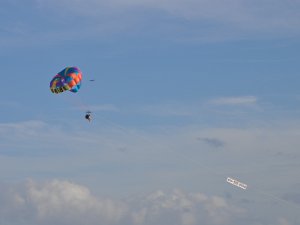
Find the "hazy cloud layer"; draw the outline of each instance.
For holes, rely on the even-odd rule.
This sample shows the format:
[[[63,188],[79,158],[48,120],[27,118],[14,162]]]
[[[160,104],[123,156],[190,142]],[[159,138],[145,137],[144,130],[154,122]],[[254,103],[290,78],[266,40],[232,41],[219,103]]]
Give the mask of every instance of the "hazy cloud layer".
[[[211,104],[220,105],[241,105],[256,104],[257,102],[257,98],[254,96],[240,96],[238,97],[224,97],[218,98],[211,100]]]
[[[83,13],[87,15],[92,15],[95,13],[103,13],[108,9],[115,10],[146,9],[155,9],[162,10],[172,15],[179,16],[189,19],[199,19],[218,22],[223,24],[226,23],[234,25],[244,29],[281,28],[290,28],[299,29],[295,26],[299,25],[299,16],[298,11],[300,7],[300,3],[298,1],[266,0],[256,1],[236,0],[225,1],[217,0],[190,0],[186,1],[174,0],[166,0],[162,1],[154,0],[124,0],[114,0],[109,2],[105,1],[91,0],[79,0],[75,1],[65,0],[60,1],[42,0],[36,0],[36,1],[40,7],[61,7],[67,10],[72,10]]]
[[[233,29],[238,29],[242,31],[257,30],[263,31],[264,29],[277,32],[282,31],[299,32],[299,24],[300,18],[299,13],[300,5],[299,1],[265,0],[260,1],[256,0],[251,2],[244,0],[231,0],[226,2],[219,0],[190,0],[186,1],[174,0],[154,1],[144,0],[140,1],[134,0],[128,0],[124,1],[116,0],[108,2],[91,0],[87,1],[73,1],[65,0],[63,1],[55,1],[56,3],[61,5],[67,9],[75,10],[90,15],[90,13],[104,13],[102,9],[123,10],[131,10],[129,9],[143,10],[147,9],[152,10],[156,9],[177,17],[181,17],[190,20],[202,21],[205,23],[214,23],[219,26],[224,26]],[[46,0],[38,2],[42,3],[48,3],[51,2]]]
[[[80,180],[87,176],[99,187],[120,190],[118,185],[122,184],[122,193],[133,193],[133,184],[139,184],[138,190],[148,190],[161,185],[170,186],[175,179],[181,186],[188,180],[190,187],[209,185],[214,193],[220,193],[213,184],[216,180],[221,189],[226,188],[226,176],[235,176],[250,186],[250,190],[257,189],[275,196],[289,202],[289,206],[294,210],[293,205],[299,205],[299,194],[294,190],[299,180],[299,153],[297,147],[299,143],[300,126],[298,122],[281,121],[281,123],[265,126],[254,124],[250,127],[225,127],[177,126],[157,128],[153,130],[141,130],[123,127],[113,123],[109,127],[100,121],[101,127],[96,129],[88,124],[89,129],[81,129],[85,126],[72,126],[72,120],[65,130],[63,125],[50,124],[40,121],[28,121],[24,122],[0,124],[0,140],[1,176],[5,178],[9,174],[10,179],[29,177],[43,177],[43,179],[59,177],[70,177]],[[204,195],[204,200],[197,200],[196,194],[177,191],[173,193],[157,192],[148,196],[123,200],[104,199],[93,196],[87,188],[73,183],[56,180],[41,184],[31,182],[7,192],[3,192],[1,213],[12,221],[11,214],[15,210],[20,218],[16,217],[15,225],[27,219],[38,224],[60,223],[60,218],[66,218],[66,222],[60,224],[77,223],[80,219],[70,219],[74,215],[91,215],[91,224],[99,219],[114,224],[140,224],[144,225],[161,224],[166,225],[168,220],[170,224],[199,224],[199,221],[207,221],[207,224],[233,224],[232,215],[236,212],[244,214],[223,198]],[[220,149],[220,151],[211,151],[212,147]],[[12,196],[3,193],[15,193]],[[56,152],[55,144],[59,146]],[[62,211],[69,208],[69,212]],[[45,218],[42,223],[40,218]],[[111,222],[111,218],[117,219]],[[72,204],[71,208],[66,206]],[[42,157],[32,157],[37,155]]]
[[[154,192],[146,195],[132,197],[121,200],[110,198],[103,198],[93,195],[86,187],[68,181],[54,180],[43,183],[38,183],[31,180],[23,184],[6,186],[2,184],[0,196],[0,210],[1,222],[5,224],[17,224],[48,225],[52,224],[63,225],[76,225],[87,224],[92,225],[101,224],[130,225],[128,224],[143,225],[196,225],[200,224],[204,225],[208,224],[221,225],[237,224],[239,220],[243,219],[247,220],[247,210],[228,203],[224,198],[217,196],[210,196],[200,193],[190,193],[177,189],[168,192],[160,190]],[[281,218],[275,218],[274,224],[282,225],[289,224],[288,220]]]
[[[168,39],[184,41],[221,41],[241,39],[291,37],[300,36],[300,17],[299,13],[300,5],[298,1],[268,0],[255,1],[237,0],[224,1],[218,0],[190,0],[186,1],[174,0],[140,0],[114,0],[110,1],[96,0],[31,0],[29,4],[21,1],[13,1],[2,3],[4,8],[16,13],[17,17],[4,13],[4,19],[0,24],[1,41],[7,45],[22,44],[25,39],[27,43],[36,44],[47,41],[51,42],[64,41],[76,40],[95,37],[106,38],[119,35],[119,33],[136,36],[149,34],[150,37],[158,36]],[[35,10],[33,15],[27,16],[27,10]]]

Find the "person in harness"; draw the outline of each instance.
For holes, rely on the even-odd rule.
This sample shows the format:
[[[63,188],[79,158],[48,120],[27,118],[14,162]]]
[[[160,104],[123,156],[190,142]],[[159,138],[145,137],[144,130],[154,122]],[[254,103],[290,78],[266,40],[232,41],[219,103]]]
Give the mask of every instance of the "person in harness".
[[[85,119],[87,119],[90,123],[92,118],[91,117],[91,113],[89,110],[87,113],[86,111]]]

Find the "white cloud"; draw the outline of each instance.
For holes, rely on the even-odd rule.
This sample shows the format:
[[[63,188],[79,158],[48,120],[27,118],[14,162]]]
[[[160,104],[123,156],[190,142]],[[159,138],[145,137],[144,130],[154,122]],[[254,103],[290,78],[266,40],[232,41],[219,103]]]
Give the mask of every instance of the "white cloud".
[[[254,96],[240,96],[238,97],[223,97],[211,100],[210,102],[211,104],[220,105],[243,105],[256,104],[257,102],[257,98]]]
[[[291,225],[291,223],[285,218],[279,218],[278,221],[279,223],[277,224],[282,225]]]
[[[61,181],[55,180],[39,186],[32,182],[28,184],[27,191],[29,200],[36,209],[36,216],[42,221],[55,218],[59,218],[74,224],[82,224],[88,221],[96,224],[95,218],[108,224],[117,223],[126,211],[126,206],[120,202],[109,199],[97,199],[91,194],[87,188],[67,181]],[[88,216],[88,219],[83,217]]]
[[[71,224],[98,224],[100,220],[104,224],[118,224],[127,212],[127,206],[120,201],[114,200],[107,198],[97,198],[91,194],[89,190],[86,187],[72,183],[68,181],[62,181],[54,180],[41,184],[31,181],[27,182],[26,185],[14,190],[9,190],[5,193],[1,193],[1,196],[8,195],[6,202],[1,202],[0,211],[1,221],[9,224],[15,221],[22,221],[22,223],[41,224],[60,224],[64,225]],[[11,205],[8,209],[7,205]]]
[[[109,1],[99,0],[31,0],[29,4],[22,4],[17,1],[8,3],[4,7],[4,11],[19,11],[16,17],[5,15],[0,22],[0,29],[2,30],[1,47],[24,45],[42,45],[60,42],[84,40],[94,38],[105,40],[114,36],[138,35],[157,34],[157,37],[170,40],[181,41],[206,42],[273,37],[289,37],[300,36],[300,16],[298,12],[300,8],[300,4],[296,1],[272,0],[254,0],[250,2],[246,0],[189,0],[185,1],[177,0],[114,0]],[[31,17],[25,17],[29,11]]]
[[[104,104],[102,105],[92,105],[88,108],[93,112],[100,111],[105,111],[118,112],[119,110],[120,109],[116,106],[111,104]]]
[[[98,142],[94,139],[89,137],[89,135],[76,129],[70,131],[72,125],[70,122],[67,129],[64,128],[65,124],[69,122],[65,121],[57,121],[51,124],[38,120],[30,120],[28,121],[24,121],[12,123],[0,123],[0,141],[2,138],[2,142],[0,145],[18,146],[23,145],[24,148],[41,147],[63,148],[71,143],[75,145],[82,146],[82,144]]]
[[[4,102],[0,102],[1,109],[2,108],[10,109],[14,108],[12,109],[20,108],[21,106],[21,104],[20,103],[11,101],[12,102],[6,101],[2,101]]]
[[[31,136],[31,137],[35,137],[41,135],[46,127],[47,127],[47,124],[41,121],[35,120],[31,120],[33,121],[25,121],[13,123],[4,123],[0,124],[0,138],[5,138],[6,140],[25,139],[26,139]]]
[[[197,110],[196,107],[191,107],[176,103],[167,103],[163,104],[151,105],[146,105],[136,109],[137,112],[151,115],[158,116],[191,116],[196,113],[195,111]]]
[[[84,224],[93,225],[103,224],[112,225],[196,225],[200,224],[205,225],[221,225],[240,224],[242,220],[244,225],[251,225],[254,223],[251,219],[253,215],[238,205],[236,206],[219,196],[210,196],[202,193],[188,192],[178,189],[167,191],[158,190],[148,194],[137,195],[119,200],[115,198],[107,197],[103,198],[92,194],[88,188],[70,181],[58,180],[53,180],[41,183],[31,180],[25,183],[17,185],[5,185],[1,184],[0,203],[0,215],[2,223],[16,225],[21,224],[44,225],[56,224],[59,225],[80,225]],[[267,224],[290,225],[295,225],[285,218],[273,216]],[[258,216],[255,224],[265,224],[265,218],[261,218],[261,223]]]
[[[135,213],[135,218],[139,218],[139,224],[178,224],[182,225],[205,224],[230,224],[231,219],[233,214],[238,217],[244,215],[245,211],[226,203],[224,206],[217,203],[216,199],[226,202],[223,198],[215,196],[210,197],[200,193],[188,193],[178,189],[175,189],[170,192],[158,191],[154,192],[147,196],[139,199],[133,199],[135,200],[133,208],[142,208]],[[225,216],[229,220],[224,221]]]
[[[300,17],[298,13],[300,6],[299,2],[295,1],[272,0],[272,5],[269,0],[255,0],[250,2],[245,0],[230,0],[225,2],[221,0],[189,0],[187,1],[173,0],[113,0],[108,2],[99,0],[78,0],[74,1],[66,0],[57,1],[49,0],[38,0],[40,7],[47,7],[51,6],[58,9],[69,10],[85,15],[91,16],[108,14],[106,12],[113,12],[117,13],[134,10],[138,11],[147,9],[150,10],[158,10],[177,17],[181,17],[193,21],[209,21],[216,24],[245,32],[253,30],[258,30],[262,32],[265,30],[274,31],[287,31],[299,33],[299,22]]]
[[[0,203],[0,215],[3,223],[13,224],[18,221],[22,221],[22,223],[41,224],[61,224],[66,225],[87,224],[91,225],[96,224],[135,224],[139,225],[154,224],[161,225],[170,224],[166,221],[173,221],[179,225],[188,225],[197,224],[201,221],[207,223],[214,220],[214,224],[228,224],[215,221],[218,216],[218,221],[222,221],[224,216],[229,217],[236,213],[240,214],[244,212],[234,207],[229,205],[220,197],[209,197],[199,193],[187,193],[176,189],[171,192],[158,191],[145,196],[135,197],[125,200],[117,200],[109,198],[100,198],[91,194],[88,188],[68,181],[54,180],[39,184],[31,180],[18,187],[2,189],[0,196],[2,200]],[[205,196],[198,199],[199,195]]]

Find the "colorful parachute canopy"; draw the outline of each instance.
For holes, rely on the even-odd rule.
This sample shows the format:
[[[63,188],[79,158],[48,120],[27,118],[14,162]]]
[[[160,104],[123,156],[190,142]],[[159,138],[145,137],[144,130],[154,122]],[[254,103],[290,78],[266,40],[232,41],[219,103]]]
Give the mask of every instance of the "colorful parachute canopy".
[[[82,74],[79,68],[75,67],[66,67],[65,69],[60,72],[51,80],[50,85],[50,89],[52,93],[58,94],[68,90],[72,92],[76,92],[80,89],[82,77]]]

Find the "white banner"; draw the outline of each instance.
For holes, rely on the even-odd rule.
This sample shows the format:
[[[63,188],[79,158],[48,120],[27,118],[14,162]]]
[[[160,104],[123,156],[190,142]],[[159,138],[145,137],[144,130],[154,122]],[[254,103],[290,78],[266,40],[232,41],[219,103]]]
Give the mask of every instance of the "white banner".
[[[227,182],[241,188],[245,190],[247,187],[247,185],[235,179],[228,177],[227,180]]]

